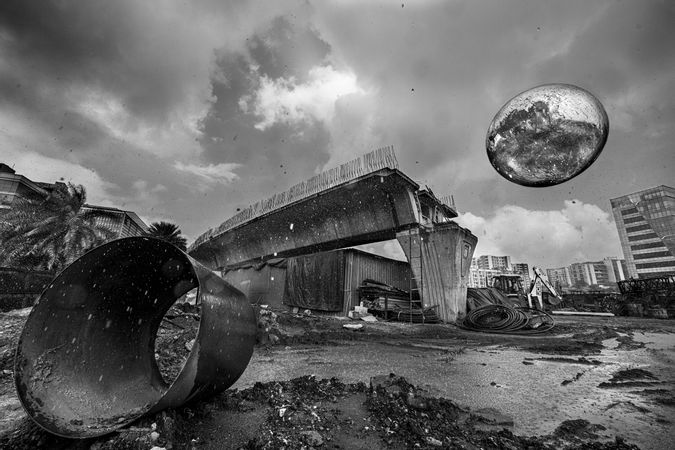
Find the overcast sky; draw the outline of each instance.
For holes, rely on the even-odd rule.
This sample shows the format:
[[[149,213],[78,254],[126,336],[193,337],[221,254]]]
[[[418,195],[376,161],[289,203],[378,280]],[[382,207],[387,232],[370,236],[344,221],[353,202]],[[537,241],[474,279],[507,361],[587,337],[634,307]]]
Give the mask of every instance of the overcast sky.
[[[375,1],[69,1],[0,1],[0,159],[31,180],[53,182],[62,178],[86,186],[89,202],[136,211],[147,223],[164,219],[178,224],[190,241],[231,216],[239,209],[374,148],[393,144],[402,171],[440,196],[452,194],[461,213],[460,222],[480,238],[476,254],[510,254],[514,260],[550,267],[622,254],[608,199],[661,184],[674,185],[675,129],[675,1],[417,1],[413,2]],[[550,188],[527,188],[506,181],[489,165],[484,140],[490,121],[507,100],[530,87],[553,82],[571,83],[592,92],[605,105],[610,121],[609,139],[601,155],[590,168],[571,181]],[[395,255],[395,245],[384,246]]]

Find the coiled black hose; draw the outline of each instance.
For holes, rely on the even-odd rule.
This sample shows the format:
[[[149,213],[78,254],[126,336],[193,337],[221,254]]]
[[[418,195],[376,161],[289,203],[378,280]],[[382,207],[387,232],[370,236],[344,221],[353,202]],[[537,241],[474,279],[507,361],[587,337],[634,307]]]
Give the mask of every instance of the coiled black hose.
[[[549,314],[535,309],[518,307],[515,308],[503,305],[492,304],[480,307],[470,311],[461,324],[462,328],[473,331],[482,332],[506,334],[537,334],[544,333],[552,329],[555,325],[555,321]]]

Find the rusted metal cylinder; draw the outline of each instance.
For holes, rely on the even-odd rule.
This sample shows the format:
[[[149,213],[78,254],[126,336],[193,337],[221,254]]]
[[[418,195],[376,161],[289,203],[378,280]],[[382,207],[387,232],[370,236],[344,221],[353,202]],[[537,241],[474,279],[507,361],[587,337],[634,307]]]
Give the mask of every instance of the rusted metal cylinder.
[[[41,295],[29,316],[17,347],[14,376],[18,396],[29,416],[40,426],[53,434],[73,438],[86,438],[110,433],[145,414],[180,405],[195,398],[214,394],[231,386],[244,371],[251,357],[255,341],[256,323],[253,309],[245,296],[214,273],[175,247],[160,240],[146,237],[135,237],[116,240],[92,250],[71,264],[53,280]],[[201,308],[199,330],[191,351],[180,373],[170,385],[163,380],[155,359],[154,342],[163,316],[177,299],[196,287]]]

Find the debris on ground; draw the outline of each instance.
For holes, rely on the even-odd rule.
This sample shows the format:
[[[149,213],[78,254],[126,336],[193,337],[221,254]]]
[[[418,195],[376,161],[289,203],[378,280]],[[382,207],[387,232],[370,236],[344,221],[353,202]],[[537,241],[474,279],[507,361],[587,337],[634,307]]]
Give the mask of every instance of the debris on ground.
[[[615,372],[612,377],[606,382],[600,383],[597,387],[608,389],[613,389],[629,387],[633,387],[650,386],[660,384],[657,377],[647,370],[639,368],[633,368],[629,369],[626,369]]]
[[[155,358],[162,377],[167,384],[173,383],[182,369],[191,351],[199,329],[200,319],[199,308],[186,303],[173,305],[165,315],[158,330],[155,342]]]
[[[224,392],[211,398],[142,418],[110,435],[101,438],[73,441],[48,434],[26,417],[15,397],[12,376],[13,356],[26,316],[0,314],[0,392],[5,394],[2,400],[13,401],[19,415],[15,421],[3,406],[0,433],[0,448],[109,449],[185,448],[190,449],[227,448],[367,448],[371,450],[412,448],[557,449],[637,449],[619,438],[609,442],[599,426],[582,420],[564,421],[551,435],[528,437],[514,434],[513,418],[491,408],[472,411],[430,393],[401,377],[387,375],[373,378],[369,387],[363,383],[349,384],[336,378],[320,380],[308,375],[290,380],[256,384],[244,390]],[[316,314],[259,308],[259,333],[268,335],[266,341],[259,339],[258,351],[265,352],[268,345],[276,345],[294,351],[304,351],[305,345],[346,345],[350,341],[379,341],[416,347],[415,341],[423,341],[427,349],[432,344],[422,340],[469,339],[482,346],[516,347],[544,355],[523,359],[524,366],[558,363],[578,364],[583,367],[565,376],[571,383],[580,379],[585,370],[607,367],[593,357],[603,349],[603,340],[615,338],[623,350],[633,342],[631,331],[643,329],[653,331],[663,326],[655,321],[630,322],[617,317],[612,323],[567,321],[556,327],[556,334],[530,338],[471,333],[450,325],[411,325],[381,321],[372,323],[344,321]],[[158,333],[155,350],[162,375],[169,381],[181,370],[199,328],[199,310],[189,310],[176,306],[169,311]],[[643,366],[628,367],[611,374],[603,387],[641,395],[648,405],[675,406],[675,398],[662,380]],[[644,408],[643,403],[623,404],[610,405],[611,411],[628,408]],[[361,325],[360,331],[345,329],[342,325]],[[415,383],[425,383],[416,377]]]
[[[626,450],[639,448],[619,439],[605,443],[596,432],[605,428],[581,419],[564,421],[552,435],[528,437],[515,435],[512,431],[513,419],[489,408],[473,412],[459,406],[449,400],[436,397],[408,382],[405,378],[391,374],[372,378],[368,387],[363,383],[345,384],[336,378],[318,380],[312,376],[305,376],[282,382],[256,383],[253,387],[239,391],[229,390],[203,402],[141,418],[135,423],[108,436],[78,441],[55,437],[40,429],[27,418],[12,432],[0,434],[0,447],[21,449],[36,448],[72,449],[163,448],[199,448],[200,443],[208,442],[211,448],[279,449],[324,448],[352,448],[366,445],[373,450],[419,448],[548,449],[583,449]],[[233,447],[231,439],[219,443],[227,423],[210,432],[209,425],[216,415],[228,412],[258,417],[261,422],[248,425],[248,434],[237,434],[239,444]]]

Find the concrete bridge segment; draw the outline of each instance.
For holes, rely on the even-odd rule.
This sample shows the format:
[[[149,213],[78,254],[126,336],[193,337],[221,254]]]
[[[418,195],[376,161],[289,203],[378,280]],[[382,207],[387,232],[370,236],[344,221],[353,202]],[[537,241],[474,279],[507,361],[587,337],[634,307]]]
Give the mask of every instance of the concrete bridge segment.
[[[272,258],[297,256],[397,238],[405,252],[421,292],[421,297],[425,306],[436,306],[438,315],[445,321],[455,321],[466,313],[466,290],[470,265],[477,239],[470,231],[449,220],[456,215],[454,208],[441,202],[428,190],[420,190],[419,185],[395,168],[383,167],[345,182],[330,181],[330,185],[325,189],[272,209],[265,213],[231,226],[231,220],[201,236],[189,250],[190,255],[211,269],[218,270]],[[387,161],[393,158],[393,149],[385,149]]]

